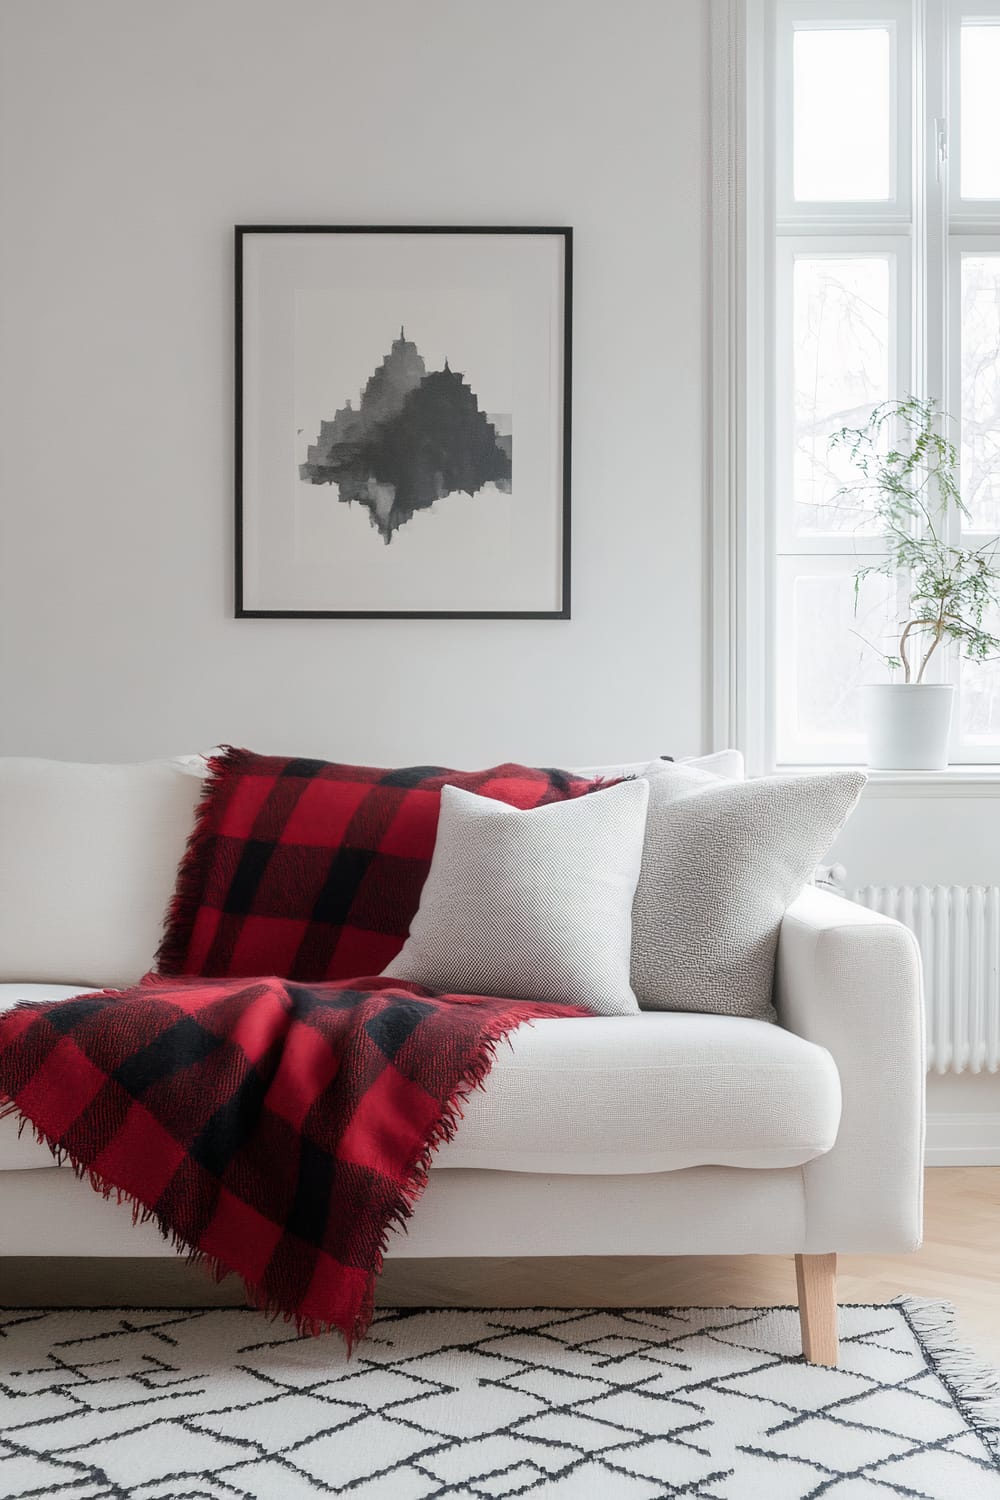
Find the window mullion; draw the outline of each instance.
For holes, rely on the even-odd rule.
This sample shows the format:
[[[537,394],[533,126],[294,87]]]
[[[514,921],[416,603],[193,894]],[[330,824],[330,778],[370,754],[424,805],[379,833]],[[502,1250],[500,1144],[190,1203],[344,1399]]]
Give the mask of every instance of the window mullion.
[[[942,401],[949,393],[946,385],[945,316],[947,258],[947,136],[939,137],[939,131],[947,131],[947,25],[946,0],[915,0],[914,95],[914,302],[913,311],[914,345],[912,393],[922,397],[933,396]]]
[[[919,397],[936,399],[945,413],[952,409],[951,365],[947,308],[949,283],[948,204],[949,153],[948,142],[948,88],[949,28],[948,0],[915,0],[914,95],[914,298],[913,314],[914,350],[911,392]],[[947,649],[938,648],[930,668],[932,680],[956,680],[956,668]],[[947,540],[956,540],[949,519]]]
[[[830,485],[840,481],[838,459],[822,447],[828,429],[862,420],[866,404],[882,396],[934,398],[957,420],[971,399],[963,388],[962,340],[976,358],[977,393],[991,328],[991,258],[1000,248],[1000,201],[960,200],[958,123],[961,27],[1000,21],[1000,0],[740,0],[747,25],[747,392],[745,410],[745,530],[740,571],[746,639],[738,719],[754,766],[859,758],[863,755],[857,685],[883,676],[875,657],[859,665],[849,631],[867,619],[878,642],[890,642],[905,580],[865,585],[864,618],[851,619],[848,579],[858,563],[884,557],[884,541],[829,510]],[[958,706],[953,760],[1000,758],[993,732],[1000,677],[982,678],[963,672],[974,693],[964,717]],[[889,67],[890,179],[887,195],[875,197],[885,178],[859,154],[859,133],[884,153],[886,108],[879,79]],[[989,389],[975,430],[975,487],[986,493],[990,404]],[[963,667],[951,645],[938,652],[929,672],[962,687]],[[977,68],[977,120],[992,108],[981,65]],[[796,34],[829,33],[828,69],[815,41],[795,44]],[[947,540],[973,546],[984,537],[962,529],[957,515]],[[988,156],[980,149],[971,183],[989,186]],[[887,47],[869,35],[874,30],[889,34],[889,62],[879,63]],[[794,75],[798,69],[809,89],[796,104]],[[890,266],[889,308],[877,263]],[[844,141],[839,167],[826,153],[840,142]],[[986,501],[973,524],[980,526],[992,517]],[[978,746],[971,725],[984,726]],[[799,121],[801,146],[791,135]]]

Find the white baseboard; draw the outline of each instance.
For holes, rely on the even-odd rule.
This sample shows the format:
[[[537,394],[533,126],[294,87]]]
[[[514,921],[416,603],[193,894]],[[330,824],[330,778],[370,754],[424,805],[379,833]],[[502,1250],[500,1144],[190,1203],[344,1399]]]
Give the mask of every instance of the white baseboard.
[[[928,1114],[925,1160],[927,1166],[1000,1166],[1000,1112],[969,1112],[932,1112]]]

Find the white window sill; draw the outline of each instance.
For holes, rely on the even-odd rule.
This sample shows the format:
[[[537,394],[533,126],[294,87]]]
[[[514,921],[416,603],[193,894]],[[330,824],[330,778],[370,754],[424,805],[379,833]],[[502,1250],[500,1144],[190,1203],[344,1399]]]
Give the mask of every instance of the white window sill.
[[[775,768],[774,775],[817,774],[825,770],[858,769],[866,771],[869,780],[864,795],[868,797],[908,797],[912,796],[969,797],[990,797],[1000,795],[1000,764],[973,765],[969,764],[952,765],[941,771],[923,770],[874,770],[861,764],[841,765],[782,765]]]

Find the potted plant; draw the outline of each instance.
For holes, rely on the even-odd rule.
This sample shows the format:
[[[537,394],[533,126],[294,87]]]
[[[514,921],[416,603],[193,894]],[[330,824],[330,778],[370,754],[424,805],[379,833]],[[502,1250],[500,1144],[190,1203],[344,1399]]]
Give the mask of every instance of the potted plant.
[[[929,665],[943,643],[953,642],[970,660],[982,662],[1000,653],[1000,639],[983,625],[987,610],[1000,603],[1000,574],[997,567],[997,537],[978,548],[956,546],[949,539],[949,521],[954,514],[968,515],[958,487],[958,452],[943,430],[946,424],[935,400],[910,397],[878,404],[863,427],[839,429],[831,438],[831,448],[845,450],[860,478],[840,488],[837,498],[851,496],[878,523],[887,555],[883,561],[858,568],[853,579],[856,611],[862,582],[872,574],[883,574],[899,583],[903,605],[893,649],[887,652],[867,641],[894,674],[901,673],[903,679],[864,687],[870,766],[881,769],[941,769],[946,766],[954,690],[950,684],[925,680]]]

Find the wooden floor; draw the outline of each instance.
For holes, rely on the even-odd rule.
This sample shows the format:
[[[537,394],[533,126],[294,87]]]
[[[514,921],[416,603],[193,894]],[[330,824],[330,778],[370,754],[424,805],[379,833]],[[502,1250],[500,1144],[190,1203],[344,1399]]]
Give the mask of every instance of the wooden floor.
[[[379,1288],[380,1305],[503,1306],[534,1305],[578,1306],[759,1305],[796,1302],[793,1257],[623,1258],[388,1261]],[[886,1301],[903,1292],[950,1300],[956,1305],[966,1341],[1000,1366],[1000,1169],[996,1168],[929,1168],[926,1178],[925,1243],[913,1257],[841,1257],[839,1289],[840,1301]],[[182,1261],[42,1259],[0,1262],[0,1305],[234,1305],[241,1301],[234,1278],[218,1286]]]

